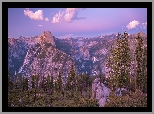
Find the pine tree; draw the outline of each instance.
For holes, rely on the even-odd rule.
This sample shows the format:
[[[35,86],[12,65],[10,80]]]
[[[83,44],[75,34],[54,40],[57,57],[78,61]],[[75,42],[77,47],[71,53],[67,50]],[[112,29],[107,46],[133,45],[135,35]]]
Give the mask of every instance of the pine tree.
[[[47,80],[46,79],[43,75],[42,77],[41,82],[41,87],[45,92],[46,88]]]
[[[143,86],[142,87],[143,91],[145,91],[146,93],[147,87],[147,47],[144,47],[143,54],[143,75],[144,73],[143,80]]]
[[[53,76],[51,76],[50,87],[51,85],[52,92],[54,92],[54,84],[53,80],[54,82]]]
[[[51,80],[49,74],[47,77],[47,90],[50,90],[51,88],[51,84],[50,86],[51,82],[50,84]]]
[[[113,60],[113,56],[114,48],[112,45],[110,51],[110,56],[108,57],[106,66],[108,69],[109,77],[108,78],[108,82],[109,86],[112,90],[116,87],[116,83],[119,83],[117,82],[116,82],[115,78],[116,76],[114,74],[113,69],[114,71],[113,67],[114,61]],[[119,35],[119,34],[118,33],[118,35]]]
[[[28,78],[25,78],[24,81],[26,91],[27,89],[28,91]]]
[[[38,88],[39,82],[39,75],[37,73],[35,76],[35,87]]]
[[[80,90],[81,96],[82,94],[83,85],[82,78],[82,74],[80,74],[77,79],[78,79],[77,83],[78,81],[77,85],[79,92]]]
[[[54,83],[54,85],[55,91],[58,92],[58,84],[56,80]]]
[[[90,79],[90,75],[86,73],[82,75],[81,74],[82,84],[84,89],[87,90],[88,84],[89,86]]]
[[[122,70],[122,75],[120,76],[119,85],[120,87],[124,86],[124,87],[128,86],[129,82],[130,72],[131,68],[130,70],[131,64],[130,49],[129,42],[128,41],[128,37],[129,37],[127,33],[124,33],[124,37],[123,41],[124,45],[120,48],[124,49],[121,51],[123,51],[122,56],[122,62],[121,60],[122,64],[121,68],[122,66],[121,72]],[[120,83],[121,82],[123,83]]]
[[[14,81],[15,89],[19,89],[20,87],[21,81],[19,75],[16,75],[15,78],[15,83]]]
[[[8,88],[10,91],[13,87],[13,83],[8,69]]]
[[[75,76],[76,74],[75,75],[74,65],[71,65],[70,72],[68,74],[67,83],[66,84],[66,88],[69,90],[73,90],[74,92],[75,88],[74,85],[76,81],[75,77],[77,76]]]
[[[79,76],[77,74],[75,78],[76,80],[75,79],[76,83],[75,81],[75,87],[76,89],[74,90],[78,91],[79,89]]]
[[[136,72],[136,77],[137,85],[138,89],[142,89],[142,86],[144,82],[144,75],[145,77],[144,72],[144,67],[143,63],[144,65],[143,58],[144,58],[143,55],[143,40],[141,36],[140,37],[140,33],[138,33],[138,37],[136,38],[137,42],[137,46],[135,52],[137,65]]]
[[[63,91],[62,90],[62,80],[61,73],[59,73],[57,81],[58,91],[59,92]]]
[[[43,82],[44,91],[47,91],[47,79],[48,78],[44,77]]]
[[[30,77],[32,78],[31,81],[32,88],[35,88],[35,76],[33,75]]]
[[[38,83],[39,85],[38,81],[39,83],[39,75],[35,74],[37,75],[32,75],[31,78],[31,82],[32,88],[38,88]]]
[[[28,90],[28,77],[27,79],[24,75],[22,78],[22,88],[23,92],[24,90]]]
[[[123,33],[125,34],[121,36],[121,35],[119,32],[114,46],[111,47],[110,54],[109,58],[108,58],[106,67],[108,67],[109,71],[109,78],[110,82],[109,82],[111,85],[111,87],[114,91],[117,87],[121,87],[120,88],[128,86],[129,80],[130,66],[131,62],[130,57],[130,49],[128,41],[128,35],[127,33]]]

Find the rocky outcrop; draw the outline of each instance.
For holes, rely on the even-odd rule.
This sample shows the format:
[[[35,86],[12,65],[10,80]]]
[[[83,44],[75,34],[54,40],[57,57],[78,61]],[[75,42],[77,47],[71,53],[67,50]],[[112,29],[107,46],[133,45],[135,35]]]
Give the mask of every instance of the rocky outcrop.
[[[27,44],[23,41],[19,41],[19,39],[12,38],[8,38],[8,66],[11,77],[12,76],[14,75],[15,71],[18,72],[20,67],[22,66],[25,56],[28,50],[28,48]]]
[[[109,101],[107,97],[109,96],[110,90],[110,89],[106,87],[105,86],[103,83],[100,83],[100,79],[98,78],[97,78],[93,81],[92,86],[92,98],[94,98],[98,100],[99,106],[100,107],[104,107],[104,106],[106,102],[110,102]]]
[[[80,52],[82,56],[83,59],[85,60],[89,60],[90,58],[90,56],[89,51],[87,47],[84,46],[80,48]]]
[[[127,89],[123,88],[118,88],[115,92],[116,97],[117,96],[121,96],[127,93],[128,92]]]
[[[33,75],[38,74],[42,77],[43,76],[45,77],[49,75],[54,77],[54,80],[57,80],[58,74],[61,73],[62,73],[63,83],[64,82],[67,75],[69,71],[72,64],[74,64],[74,63],[70,56],[54,47],[49,43],[45,43],[41,45],[39,43],[32,47],[28,50],[22,66],[21,67],[18,73],[25,76],[29,77]]]
[[[48,43],[55,47],[55,43],[54,39],[55,41],[54,35],[53,37],[50,31],[44,31],[44,33],[39,36],[31,37],[26,37],[12,38],[8,38],[8,66],[11,76],[13,77],[15,72],[19,72],[19,70],[23,69],[23,65],[25,64],[24,61],[27,61],[27,57],[26,60],[25,58],[28,53],[28,51],[37,45],[39,45],[39,44],[43,47],[44,44],[45,46],[45,43]],[[32,52],[36,53],[35,50]],[[35,58],[30,58],[32,59],[33,59]],[[29,58],[31,57],[28,57]]]
[[[41,44],[45,42],[48,43],[49,43],[53,46],[55,46],[54,35],[53,37],[50,31],[44,31],[44,33],[43,34],[39,36],[40,42]]]

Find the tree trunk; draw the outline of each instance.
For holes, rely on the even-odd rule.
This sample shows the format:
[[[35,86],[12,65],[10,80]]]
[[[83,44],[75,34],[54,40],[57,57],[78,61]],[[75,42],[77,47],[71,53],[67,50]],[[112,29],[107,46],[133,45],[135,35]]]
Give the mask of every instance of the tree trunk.
[[[132,80],[130,76],[130,80],[129,91],[131,91],[131,86]]]
[[[36,101],[36,88],[35,91],[34,102]]]
[[[137,88],[136,80],[136,76],[134,77],[135,85],[135,93]]]

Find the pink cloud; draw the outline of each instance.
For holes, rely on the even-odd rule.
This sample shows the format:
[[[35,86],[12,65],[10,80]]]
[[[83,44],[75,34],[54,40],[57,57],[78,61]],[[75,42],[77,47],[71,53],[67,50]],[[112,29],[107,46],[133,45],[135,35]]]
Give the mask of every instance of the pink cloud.
[[[77,19],[82,19],[84,18],[79,18],[77,17],[78,11],[80,9],[84,10],[85,8],[66,8],[66,10],[64,11],[60,11],[56,14],[54,16],[52,20],[52,23],[60,23],[65,21],[66,22],[72,22],[72,20]]]
[[[136,20],[132,21],[126,26],[126,28],[131,29],[135,28],[141,23],[138,21],[134,21]]]
[[[143,29],[146,29],[147,27],[147,22],[143,23],[142,24]]]
[[[49,21],[49,19],[47,18],[43,19],[46,21]]]
[[[33,12],[28,9],[30,8],[26,8],[24,11],[24,14],[30,18],[34,20],[43,20],[43,11],[41,10],[39,10],[33,13]]]
[[[61,23],[62,21],[64,12],[61,12],[61,10],[56,14],[55,14],[53,18],[52,23]]]

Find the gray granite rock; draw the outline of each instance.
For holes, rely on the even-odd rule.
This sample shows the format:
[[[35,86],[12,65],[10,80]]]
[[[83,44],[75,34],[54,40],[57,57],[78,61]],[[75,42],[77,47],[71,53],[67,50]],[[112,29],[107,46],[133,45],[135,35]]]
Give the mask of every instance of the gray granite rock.
[[[122,91],[126,93],[127,93],[127,89],[123,88],[118,88],[115,93],[116,96],[122,96]]]
[[[110,89],[106,87],[103,83],[100,83],[100,79],[98,78],[97,78],[93,81],[92,86],[92,97],[97,99],[98,101],[99,107],[104,107],[105,103],[108,101],[109,103],[108,97],[107,99],[108,95],[109,97]]]
[[[99,102],[99,107],[104,107],[104,106],[106,102],[106,98],[104,97],[103,97],[99,100],[98,104]]]

